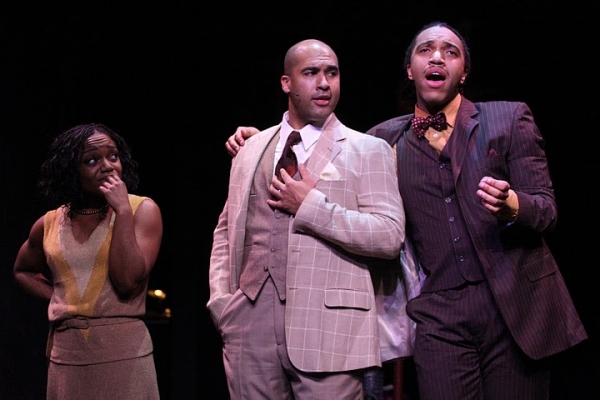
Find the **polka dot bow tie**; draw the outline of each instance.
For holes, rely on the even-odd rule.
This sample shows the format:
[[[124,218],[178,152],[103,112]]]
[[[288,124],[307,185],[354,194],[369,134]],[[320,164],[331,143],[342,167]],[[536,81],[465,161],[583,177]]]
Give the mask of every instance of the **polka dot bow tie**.
[[[446,129],[448,125],[446,121],[445,113],[441,112],[433,116],[429,116],[425,118],[418,117],[412,118],[412,126],[415,132],[419,138],[423,138],[428,128],[431,127],[436,130],[439,131]]]

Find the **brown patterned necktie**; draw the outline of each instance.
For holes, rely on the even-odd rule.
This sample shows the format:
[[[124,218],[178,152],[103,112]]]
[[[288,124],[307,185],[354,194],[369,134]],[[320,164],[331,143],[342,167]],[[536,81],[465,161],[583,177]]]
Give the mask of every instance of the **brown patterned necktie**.
[[[423,138],[428,128],[431,127],[437,131],[441,131],[447,128],[447,123],[445,113],[441,112],[433,116],[429,116],[425,118],[418,117],[412,118],[412,125],[413,129],[419,138]]]
[[[297,158],[292,148],[292,146],[296,145],[301,141],[301,137],[299,131],[292,131],[289,136],[284,147],[282,154],[279,160],[276,165],[275,172],[279,180],[283,181],[280,172],[281,168],[284,168],[289,175],[293,177],[297,173],[298,167],[298,163]]]

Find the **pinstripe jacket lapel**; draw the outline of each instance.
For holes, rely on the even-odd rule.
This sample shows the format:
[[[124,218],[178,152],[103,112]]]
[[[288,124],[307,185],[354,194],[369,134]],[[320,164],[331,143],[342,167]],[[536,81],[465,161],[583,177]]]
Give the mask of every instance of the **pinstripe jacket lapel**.
[[[450,158],[452,161],[454,182],[457,183],[466,157],[471,147],[469,143],[472,139],[473,132],[479,123],[475,118],[478,114],[478,111],[473,103],[463,97],[461,104],[458,111],[452,135],[455,142],[451,149],[452,152]]]

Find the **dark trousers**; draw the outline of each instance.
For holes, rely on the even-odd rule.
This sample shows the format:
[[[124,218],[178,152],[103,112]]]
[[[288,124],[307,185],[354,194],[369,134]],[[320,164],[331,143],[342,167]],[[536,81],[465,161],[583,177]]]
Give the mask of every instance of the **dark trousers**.
[[[544,400],[549,398],[550,373],[546,363],[529,359],[519,348],[509,332],[491,293],[488,283],[484,282],[464,285],[458,288],[419,295],[408,303],[407,312],[417,323],[414,359],[420,396],[420,400]]]

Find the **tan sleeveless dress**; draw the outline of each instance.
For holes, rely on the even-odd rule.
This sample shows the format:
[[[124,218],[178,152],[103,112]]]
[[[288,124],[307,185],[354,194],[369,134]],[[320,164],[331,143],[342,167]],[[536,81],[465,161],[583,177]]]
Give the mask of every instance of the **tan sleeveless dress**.
[[[86,242],[80,243],[74,238],[70,221],[66,216],[66,207],[47,212],[44,221],[44,251],[52,273],[54,289],[48,310],[48,315],[51,326],[47,348],[49,360],[47,391],[47,399],[55,400],[103,399],[146,400],[159,398],[156,373],[152,352],[153,348],[151,337],[144,321],[147,282],[135,298],[124,300],[119,298],[108,276],[108,256],[115,215],[99,224]],[[130,195],[130,201],[134,214],[145,197]]]

